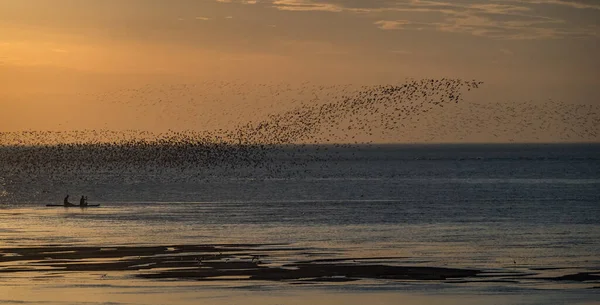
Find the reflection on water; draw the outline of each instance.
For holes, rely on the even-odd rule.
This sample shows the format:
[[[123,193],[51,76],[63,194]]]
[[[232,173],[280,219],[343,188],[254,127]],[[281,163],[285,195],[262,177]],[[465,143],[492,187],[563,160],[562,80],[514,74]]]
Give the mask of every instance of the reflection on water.
[[[555,223],[548,227],[544,222],[524,221],[519,217],[508,219],[501,213],[482,219],[467,215],[443,221],[433,219],[435,212],[416,208],[407,203],[387,200],[378,202],[371,201],[337,202],[274,202],[261,204],[240,202],[234,203],[102,203],[100,208],[25,207],[0,210],[0,238],[3,247],[36,247],[41,245],[86,246],[149,245],[165,246],[172,245],[234,244],[281,244],[299,250],[283,252],[264,261],[273,264],[316,259],[394,257],[389,263],[402,266],[419,266],[481,269],[495,272],[524,273],[547,277],[595,271],[600,262],[597,256],[600,228],[594,224]],[[535,285],[539,282],[531,279],[515,280],[520,285]],[[591,287],[595,283],[578,283],[575,287]],[[419,213],[427,213],[428,217],[418,220]],[[547,288],[546,281],[540,284]]]
[[[60,274],[45,276],[33,273],[24,278],[0,279],[0,303],[5,304],[137,304],[143,305],[166,304],[234,304],[267,305],[284,304],[288,305],[303,304],[329,305],[333,304],[360,305],[367,303],[419,305],[434,304],[474,304],[520,304],[524,305],[561,304],[597,304],[598,293],[592,290],[571,292],[567,291],[549,291],[542,294],[525,289],[509,288],[499,288],[493,293],[483,295],[476,293],[476,288],[452,288],[451,292],[444,287],[436,284],[426,285],[409,284],[402,286],[385,287],[379,284],[376,288],[361,290],[351,290],[339,285],[332,285],[328,288],[318,287],[266,287],[259,284],[250,286],[231,282],[226,285],[186,282],[159,281],[161,282],[143,281],[122,277],[118,274],[78,274],[63,278]]]
[[[330,202],[324,203],[308,202],[256,204],[252,203],[203,203],[165,204],[103,203],[100,208],[66,208],[26,207],[11,209],[0,209],[0,238],[3,246],[30,246],[54,244],[69,245],[136,245],[225,243],[281,243],[325,249],[349,256],[362,251],[389,256],[404,256],[442,266],[495,268],[509,265],[526,266],[591,266],[599,261],[595,256],[600,229],[597,225],[553,222],[552,226],[546,225],[549,219],[525,222],[527,216],[500,211],[493,217],[482,212],[455,218],[468,210],[455,207],[417,207],[410,203],[388,201],[364,203],[366,202]],[[559,210],[547,217],[562,217]],[[576,215],[567,215],[568,219],[573,220]]]

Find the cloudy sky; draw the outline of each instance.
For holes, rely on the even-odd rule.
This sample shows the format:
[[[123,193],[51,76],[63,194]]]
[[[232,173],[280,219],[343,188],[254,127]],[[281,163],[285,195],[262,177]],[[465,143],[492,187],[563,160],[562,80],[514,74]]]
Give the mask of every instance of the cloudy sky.
[[[208,80],[235,80],[261,82],[279,81],[297,83],[309,80],[316,83],[395,83],[407,78],[446,77],[482,80],[488,86],[476,98],[495,100],[533,100],[558,99],[568,103],[598,103],[600,60],[600,2],[591,0],[313,0],[0,0],[0,105],[4,110],[0,115],[0,129],[43,128],[35,123],[49,116],[78,115],[88,107],[79,105],[82,94],[97,94],[119,87],[133,87],[156,83],[190,83]]]

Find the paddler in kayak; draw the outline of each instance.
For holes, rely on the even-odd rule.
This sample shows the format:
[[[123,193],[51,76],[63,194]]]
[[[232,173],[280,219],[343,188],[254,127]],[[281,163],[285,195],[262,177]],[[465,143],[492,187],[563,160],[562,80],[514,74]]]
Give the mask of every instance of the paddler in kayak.
[[[69,196],[67,193],[67,195],[64,199],[64,206],[73,206],[73,204],[71,204],[68,200]]]
[[[86,206],[88,205],[87,200],[87,196],[84,197],[82,194],[80,201],[80,206]]]

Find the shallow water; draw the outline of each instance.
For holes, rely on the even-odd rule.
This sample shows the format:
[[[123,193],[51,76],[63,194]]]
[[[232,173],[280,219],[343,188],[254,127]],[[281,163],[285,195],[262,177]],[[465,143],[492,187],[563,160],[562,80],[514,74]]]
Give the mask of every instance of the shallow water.
[[[46,278],[47,274],[22,274],[2,281],[6,291],[0,302],[32,302],[30,291],[39,291],[37,301],[53,296],[52,303],[79,304],[85,294],[57,298],[60,293],[72,291],[72,282],[81,282],[84,290],[106,302],[144,304],[168,304],[167,294],[189,304],[205,297],[214,304],[294,304],[298,299],[323,304],[360,304],[360,300],[377,299],[383,304],[396,304],[400,300],[408,304],[449,303],[492,303],[543,304],[550,300],[566,304],[591,302],[598,299],[598,281],[572,282],[539,280],[535,278],[600,271],[600,158],[600,145],[408,145],[343,148],[280,152],[268,167],[238,166],[193,167],[123,165],[118,167],[82,168],[70,179],[58,168],[46,167],[33,170],[18,164],[0,163],[4,168],[0,183],[0,248],[57,245],[89,245],[104,246],[125,245],[230,244],[234,243],[279,244],[299,250],[266,259],[265,263],[273,264],[321,258],[395,258],[380,260],[394,265],[464,268],[532,275],[528,277],[512,277],[506,282],[447,281],[432,283],[362,281],[340,284],[312,284],[307,289],[280,283],[226,283],[197,287],[188,281],[169,282],[136,279],[135,284],[122,288],[130,275],[110,275],[110,285],[104,286],[99,274],[58,274],[56,278]],[[81,193],[90,197],[90,203],[101,203],[99,208],[50,208],[43,205],[60,202],[67,190],[75,201]],[[144,294],[150,288],[152,299],[137,300],[126,296]]]

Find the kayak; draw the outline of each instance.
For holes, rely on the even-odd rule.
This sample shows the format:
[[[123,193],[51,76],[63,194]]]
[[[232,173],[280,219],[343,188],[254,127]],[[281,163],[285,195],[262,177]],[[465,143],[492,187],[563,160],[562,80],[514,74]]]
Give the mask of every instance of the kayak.
[[[91,207],[98,207],[101,205],[97,204],[91,204],[83,206],[77,205],[69,205],[65,206],[64,204],[48,204],[45,206],[50,207],[78,207],[82,208]]]

